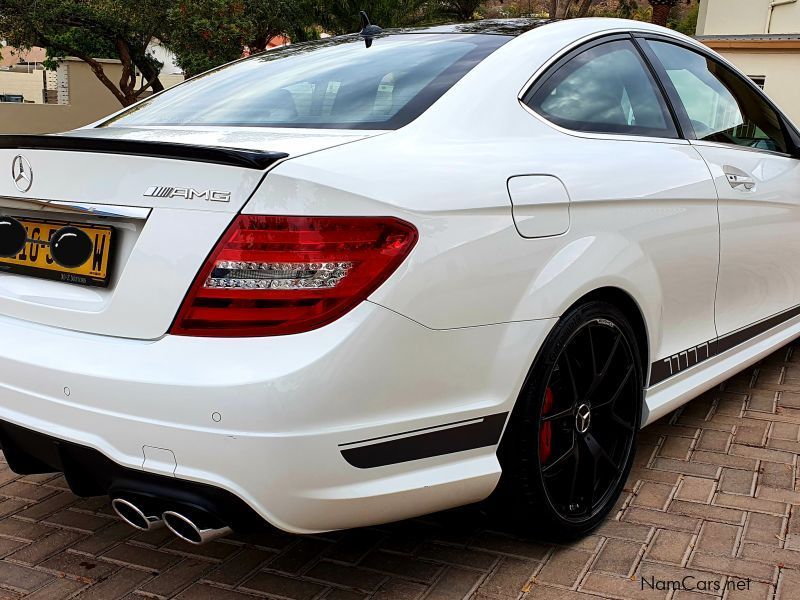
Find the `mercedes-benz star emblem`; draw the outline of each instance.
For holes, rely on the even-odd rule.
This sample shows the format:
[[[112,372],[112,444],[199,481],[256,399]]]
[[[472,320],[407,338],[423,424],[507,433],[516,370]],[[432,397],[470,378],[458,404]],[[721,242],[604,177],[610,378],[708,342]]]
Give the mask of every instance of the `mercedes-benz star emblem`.
[[[33,183],[33,171],[29,161],[23,155],[17,155],[12,162],[12,177],[16,188],[21,192],[27,192],[31,187]]]
[[[582,404],[578,409],[576,413],[576,427],[578,432],[582,434],[586,433],[590,427],[591,417],[591,410],[587,404]]]

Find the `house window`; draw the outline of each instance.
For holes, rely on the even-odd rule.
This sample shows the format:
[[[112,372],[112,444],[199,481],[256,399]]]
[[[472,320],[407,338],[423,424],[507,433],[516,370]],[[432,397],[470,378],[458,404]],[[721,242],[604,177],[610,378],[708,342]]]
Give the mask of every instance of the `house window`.
[[[763,90],[765,85],[766,77],[764,76],[749,76],[751,80]]]

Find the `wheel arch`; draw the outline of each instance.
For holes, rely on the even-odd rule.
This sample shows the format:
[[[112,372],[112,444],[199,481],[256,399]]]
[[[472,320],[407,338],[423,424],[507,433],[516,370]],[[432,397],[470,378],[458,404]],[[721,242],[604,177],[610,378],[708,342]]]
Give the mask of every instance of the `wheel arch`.
[[[636,337],[637,348],[641,362],[645,386],[648,380],[650,361],[649,336],[647,324],[643,313],[637,301],[626,291],[618,287],[606,286],[594,290],[584,295],[575,302],[568,310],[580,305],[589,301],[604,301],[614,305],[624,313],[633,329]]]

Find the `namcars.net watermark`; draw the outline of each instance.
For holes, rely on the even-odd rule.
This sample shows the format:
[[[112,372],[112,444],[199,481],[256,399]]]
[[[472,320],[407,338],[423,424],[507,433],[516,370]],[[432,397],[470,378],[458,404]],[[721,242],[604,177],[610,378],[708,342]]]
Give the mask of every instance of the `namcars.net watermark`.
[[[679,579],[660,579],[653,576],[640,576],[640,583],[641,590],[668,591],[672,590],[677,591],[688,591],[711,592],[717,593],[729,590],[732,591],[745,591],[750,590],[751,580],[748,578],[744,579],[736,578],[729,578],[725,581],[717,579],[704,579],[691,575],[687,575]]]

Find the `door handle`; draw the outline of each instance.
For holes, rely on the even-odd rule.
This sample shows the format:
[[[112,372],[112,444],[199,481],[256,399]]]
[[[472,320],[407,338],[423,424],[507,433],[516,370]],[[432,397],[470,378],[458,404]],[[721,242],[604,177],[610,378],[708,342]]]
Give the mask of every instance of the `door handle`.
[[[732,188],[737,189],[742,189],[748,191],[752,190],[755,186],[755,180],[751,177],[747,175],[738,173],[726,172],[725,174],[728,181]]]

